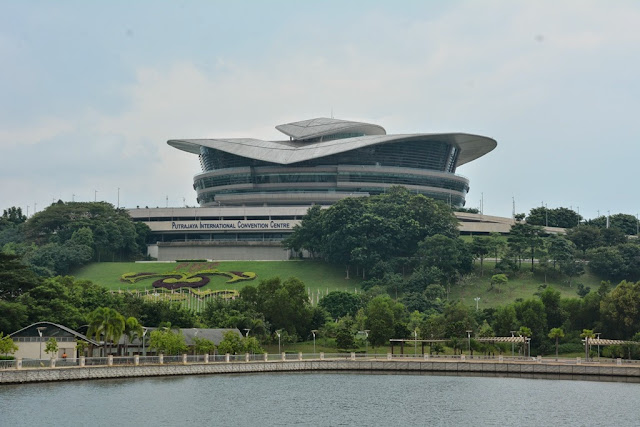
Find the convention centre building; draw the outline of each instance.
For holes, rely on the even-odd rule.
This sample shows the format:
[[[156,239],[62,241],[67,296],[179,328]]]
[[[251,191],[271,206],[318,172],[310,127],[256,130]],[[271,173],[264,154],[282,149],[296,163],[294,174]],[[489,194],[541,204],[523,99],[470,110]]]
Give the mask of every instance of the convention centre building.
[[[318,118],[275,126],[286,137],[282,140],[272,141],[249,138],[175,139],[167,141],[170,146],[199,156],[202,172],[195,175],[193,185],[200,208],[159,208],[131,209],[130,213],[134,220],[143,221],[151,227],[158,244],[150,246],[150,254],[160,260],[195,258],[218,259],[286,259],[292,256],[280,243],[300,221],[311,205],[329,206],[345,197],[365,197],[383,193],[393,186],[400,185],[425,196],[444,201],[454,207],[464,206],[470,180],[456,173],[457,168],[492,151],[498,144],[492,138],[464,133],[429,133],[388,135],[383,127],[373,124],[329,118]],[[473,214],[461,214],[461,230],[465,229],[465,222],[479,226],[479,232],[495,231],[496,226],[485,218],[472,218]]]

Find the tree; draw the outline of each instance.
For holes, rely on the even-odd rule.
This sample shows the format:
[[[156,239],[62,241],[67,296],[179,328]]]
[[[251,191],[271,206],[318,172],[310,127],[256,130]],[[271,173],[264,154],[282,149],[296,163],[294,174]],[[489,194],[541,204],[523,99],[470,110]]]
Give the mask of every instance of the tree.
[[[481,271],[481,276],[483,276],[483,262],[486,255],[490,253],[491,247],[491,238],[485,237],[480,237],[474,236],[472,241],[471,250],[474,255],[480,259]]]
[[[582,218],[578,213],[570,209],[562,207],[553,209],[549,209],[543,206],[540,207],[531,209],[530,213],[527,217],[527,223],[532,225],[567,228],[572,228],[578,226]]]
[[[8,335],[3,337],[3,333],[1,331],[0,334],[0,354],[5,354],[3,355],[7,356],[14,353],[18,350],[18,346],[14,343],[13,339],[9,336]]]
[[[351,349],[355,347],[354,335],[348,327],[343,326],[338,328],[336,335],[336,345],[338,349]]]
[[[494,255],[495,260],[497,263],[499,256],[500,252],[505,248],[506,244],[505,240],[501,234],[496,232],[491,232],[489,238],[489,248],[490,252]]]
[[[365,310],[366,317],[365,324],[365,328],[369,330],[369,341],[373,347],[384,345],[389,339],[393,337],[395,330],[395,322],[401,320],[401,314],[404,309],[401,303],[396,303],[388,296],[378,296],[369,302]]]
[[[555,349],[556,359],[558,356],[559,339],[564,337],[565,336],[564,332],[562,328],[557,327],[551,329],[548,335],[549,338],[554,339],[555,339]]]
[[[359,308],[362,306],[361,297],[356,294],[344,291],[332,291],[320,300],[319,306],[327,310],[333,319],[337,319],[348,314],[354,316]]]
[[[392,266],[403,266],[417,250],[418,243],[426,237],[441,234],[448,237],[458,236],[457,220],[450,209],[446,204],[413,193],[402,187],[393,187],[383,194],[365,198],[344,198],[326,210],[311,209],[301,225],[284,244],[293,249],[306,248],[329,262],[346,265],[348,278],[351,266],[362,270],[363,276],[382,262]],[[377,268],[376,274],[380,275],[388,272],[386,268]]]
[[[15,224],[20,224],[26,221],[27,219],[26,215],[23,215],[21,207],[16,207],[14,206],[3,210],[2,219]]]
[[[257,287],[247,286],[240,291],[241,297],[248,303],[249,307],[254,309],[258,312],[263,313],[266,321],[274,328],[287,330],[291,335],[305,336],[309,334],[312,317],[312,313],[306,289],[303,282],[296,278],[289,278],[283,282],[277,277],[260,281]]]
[[[617,338],[627,339],[640,329],[640,282],[632,282],[622,281],[609,293],[605,295],[600,304],[600,311],[608,334]]]
[[[492,290],[496,287],[498,292],[501,292],[500,287],[507,284],[508,280],[508,277],[504,274],[496,274],[491,277],[490,288]]]
[[[129,343],[133,342],[133,338],[142,338],[144,331],[143,327],[135,317],[128,317],[125,322],[124,333],[127,337]],[[125,344],[125,356],[127,352],[127,347]]]
[[[233,331],[226,331],[223,336],[223,340],[219,343],[218,348],[218,352],[221,354],[241,354],[244,350],[244,346],[240,335]]]
[[[547,321],[547,326],[552,328],[559,327],[564,323],[566,316],[562,309],[560,304],[561,296],[560,292],[548,285],[543,291],[539,293],[539,297],[543,305]]]
[[[105,355],[107,354],[107,346],[109,342],[113,343],[113,342],[117,343],[125,330],[125,320],[123,316],[114,309],[106,307],[99,307],[89,315],[89,326],[87,336],[91,338],[92,336],[97,340],[103,339]]]
[[[445,337],[454,337],[458,338],[467,336],[466,330],[475,330],[477,326],[477,323],[474,317],[472,309],[461,302],[451,303],[446,306],[443,313],[445,326]]]
[[[18,256],[6,254],[0,251],[0,299],[7,301],[15,301],[21,295],[36,286],[40,281],[27,266],[23,264]]]
[[[194,337],[193,342],[194,340],[194,354],[213,354],[215,350],[215,343],[207,339],[203,338]]]
[[[493,328],[498,336],[510,336],[511,331],[516,330],[517,324],[517,318],[515,309],[513,305],[504,306],[498,307],[495,314]]]
[[[168,328],[161,328],[163,329],[158,329],[151,332],[149,340],[149,347],[154,350],[160,353],[170,355],[184,354],[187,350],[184,336],[180,332],[179,330],[175,332]]]
[[[58,349],[58,344],[55,338],[54,337],[50,337],[46,343],[45,348],[45,353],[49,354],[52,359],[57,355]]]
[[[256,337],[252,336],[242,338],[243,351],[246,353],[255,354],[264,353],[264,351],[260,345]]]
[[[0,313],[3,313],[0,317],[0,333],[4,332],[8,334],[19,329],[28,324],[27,308],[24,304],[17,302],[10,302],[0,299]]]
[[[542,227],[525,223],[516,223],[511,226],[508,242],[511,249],[517,256],[519,261],[522,257],[522,255],[527,248],[530,252],[531,266],[531,272],[534,268],[534,262],[536,250],[543,247],[543,242],[541,236],[543,232]]]
[[[442,235],[435,235],[425,238],[419,245],[418,256],[423,268],[436,267],[443,273],[444,279],[450,291],[450,285],[455,282],[456,278],[461,275],[468,273],[472,270],[472,256],[467,244],[459,238],[453,238]]]
[[[86,341],[82,340],[76,340],[76,345],[75,347],[79,356],[83,356],[85,355],[85,351],[88,346],[88,344]]]
[[[584,259],[586,256],[586,251],[599,246],[600,242],[600,229],[596,227],[585,225],[581,225],[581,226],[570,229],[567,232],[566,238],[573,242],[576,246],[578,250],[582,251],[583,257]]]
[[[546,338],[547,329],[547,319],[544,305],[541,300],[534,298],[530,298],[523,301],[517,301],[514,305],[519,325],[525,325],[531,329],[533,335],[529,335],[533,341],[539,344],[543,342]]]
[[[323,245],[322,241],[324,236],[322,220],[322,207],[319,205],[313,205],[302,219],[301,223],[295,226],[292,233],[283,241],[283,245],[296,251],[304,249],[308,250],[313,258],[322,252]]]
[[[608,229],[616,229],[625,235],[633,235],[637,234],[638,226],[638,221],[635,216],[627,214],[617,213],[619,214],[610,215],[607,222],[607,216],[602,216],[588,221],[589,225],[597,227],[603,230]]]

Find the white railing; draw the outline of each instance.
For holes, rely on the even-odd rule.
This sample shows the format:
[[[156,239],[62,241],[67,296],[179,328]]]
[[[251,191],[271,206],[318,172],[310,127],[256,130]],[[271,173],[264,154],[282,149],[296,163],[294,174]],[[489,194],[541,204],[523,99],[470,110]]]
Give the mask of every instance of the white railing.
[[[169,355],[105,357],[54,359],[28,359],[0,360],[0,370],[18,369],[57,368],[69,368],[87,366],[126,366],[172,364],[238,363],[255,362],[287,362],[317,360],[385,360],[414,362],[437,361],[454,361],[474,363],[489,362],[517,362],[547,364],[581,365],[595,365],[640,366],[640,360],[600,358],[595,357],[586,360],[579,357],[573,358],[560,358],[548,357],[544,358],[516,356],[456,355],[403,354],[377,353],[295,353],[289,352],[280,354],[269,354],[265,353],[224,355],[219,354],[211,355]]]

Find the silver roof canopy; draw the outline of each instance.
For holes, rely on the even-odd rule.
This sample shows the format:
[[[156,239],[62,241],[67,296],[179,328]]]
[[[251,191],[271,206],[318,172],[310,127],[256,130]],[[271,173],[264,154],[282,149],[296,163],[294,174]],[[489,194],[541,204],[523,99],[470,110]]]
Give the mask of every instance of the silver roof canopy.
[[[276,129],[295,140],[301,140],[313,138],[339,133],[351,132],[354,133],[361,133],[365,135],[386,135],[385,129],[379,125],[328,118],[317,118],[275,126]]]
[[[491,138],[475,135],[460,133],[446,133],[440,134],[379,135],[358,137],[311,143],[297,142],[268,141],[246,138],[222,139],[197,139],[169,140],[168,144],[178,149],[196,154],[200,154],[200,147],[207,147],[244,157],[279,164],[291,164],[340,153],[364,147],[387,143],[397,143],[414,140],[423,140],[425,144],[446,141],[458,147],[460,151],[457,163],[457,167],[467,163],[491,151],[497,146],[497,142]]]

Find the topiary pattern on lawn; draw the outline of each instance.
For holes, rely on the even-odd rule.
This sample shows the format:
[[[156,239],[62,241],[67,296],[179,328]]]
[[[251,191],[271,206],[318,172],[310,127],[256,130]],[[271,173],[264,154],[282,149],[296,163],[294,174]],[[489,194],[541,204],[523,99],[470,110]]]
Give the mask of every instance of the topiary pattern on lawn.
[[[229,284],[242,281],[253,280],[256,278],[256,274],[252,272],[227,272],[216,269],[207,269],[194,272],[171,271],[166,273],[125,273],[120,278],[121,281],[133,284],[142,280],[156,278],[152,285],[154,288],[177,289],[186,287],[189,288],[199,288],[204,286],[209,283],[210,279],[208,276],[219,275],[230,278],[225,282]]]

